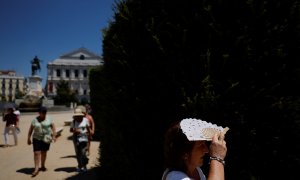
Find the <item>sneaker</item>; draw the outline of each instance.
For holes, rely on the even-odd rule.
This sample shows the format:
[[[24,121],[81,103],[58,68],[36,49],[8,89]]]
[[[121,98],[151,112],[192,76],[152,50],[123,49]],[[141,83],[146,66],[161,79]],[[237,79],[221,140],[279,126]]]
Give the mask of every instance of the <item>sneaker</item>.
[[[87,169],[88,168],[85,167],[81,168],[81,172],[84,173],[88,172],[87,171]]]

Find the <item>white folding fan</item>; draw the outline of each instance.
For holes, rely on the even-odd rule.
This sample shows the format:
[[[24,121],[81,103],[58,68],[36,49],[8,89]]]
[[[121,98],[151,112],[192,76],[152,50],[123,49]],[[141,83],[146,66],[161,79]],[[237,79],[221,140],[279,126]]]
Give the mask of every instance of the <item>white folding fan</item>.
[[[215,133],[222,132],[225,134],[229,129],[228,127],[224,128],[215,124],[209,123],[205,121],[197,119],[191,118],[186,118],[188,119],[183,119],[180,123],[181,128],[184,134],[185,134],[189,141],[195,141],[202,140],[211,141]]]

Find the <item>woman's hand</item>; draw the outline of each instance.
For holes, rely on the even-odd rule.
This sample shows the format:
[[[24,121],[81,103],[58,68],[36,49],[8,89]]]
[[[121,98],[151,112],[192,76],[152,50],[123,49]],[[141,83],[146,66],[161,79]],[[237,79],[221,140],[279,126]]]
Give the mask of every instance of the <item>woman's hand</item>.
[[[52,138],[52,142],[56,142],[56,135],[53,135]]]
[[[28,138],[27,143],[28,145],[32,145],[30,144],[32,143],[30,138]]]
[[[216,157],[220,158],[224,160],[224,159],[226,156],[227,150],[226,143],[224,139],[225,137],[224,133],[217,133],[213,136],[212,141],[212,142],[210,146],[210,150],[209,153],[211,157]]]
[[[79,128],[73,128],[73,131],[71,131],[75,134],[80,134],[81,133],[81,129]]]

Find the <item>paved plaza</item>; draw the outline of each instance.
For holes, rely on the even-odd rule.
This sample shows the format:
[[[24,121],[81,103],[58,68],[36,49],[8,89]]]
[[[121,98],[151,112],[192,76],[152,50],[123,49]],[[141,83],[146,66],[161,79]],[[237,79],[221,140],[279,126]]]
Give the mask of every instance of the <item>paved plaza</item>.
[[[5,123],[2,120],[2,115],[1,117],[0,130],[1,134],[0,139],[0,180],[8,179],[19,180],[34,179],[51,180],[74,179],[87,179],[91,180],[96,179],[95,172],[93,169],[98,163],[99,154],[98,151],[100,142],[96,141],[92,141],[88,167],[89,171],[85,174],[77,174],[76,169],[77,163],[74,149],[72,141],[69,136],[73,135],[69,131],[69,126],[65,125],[65,121],[70,121],[72,118],[73,111],[59,111],[53,112],[49,111],[48,114],[54,121],[56,127],[63,127],[63,131],[55,143],[52,143],[48,152],[46,162],[47,172],[40,172],[35,178],[30,177],[34,167],[33,153],[33,149],[32,145],[27,145],[27,137],[31,120],[39,114],[34,112],[26,113],[21,113],[20,124],[21,132],[18,137],[19,142],[17,146],[13,146],[14,142],[13,136],[11,134],[9,141],[10,147],[3,147],[4,139],[3,135]]]

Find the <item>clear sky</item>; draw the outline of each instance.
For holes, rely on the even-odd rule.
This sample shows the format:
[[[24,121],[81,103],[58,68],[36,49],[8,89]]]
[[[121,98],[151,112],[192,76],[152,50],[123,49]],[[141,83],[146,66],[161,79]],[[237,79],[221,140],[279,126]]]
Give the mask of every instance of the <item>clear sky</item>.
[[[115,4],[115,0],[0,0],[0,70],[15,70],[17,74],[26,77],[31,76],[31,61],[36,55],[41,61],[41,71],[37,73],[43,78],[42,83],[45,86],[47,74],[47,63],[54,60],[60,56],[82,47],[84,47],[96,54],[102,56],[102,29],[108,26],[109,22],[113,20],[113,9]]]

